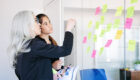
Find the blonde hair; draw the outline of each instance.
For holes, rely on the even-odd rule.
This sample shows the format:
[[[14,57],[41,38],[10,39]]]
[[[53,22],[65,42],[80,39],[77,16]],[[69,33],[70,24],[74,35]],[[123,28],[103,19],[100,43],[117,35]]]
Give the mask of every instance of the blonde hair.
[[[14,16],[12,23],[11,34],[11,38],[10,42],[11,41],[9,46],[8,49],[8,54],[10,54],[11,59],[12,57],[12,63],[14,67],[17,61],[16,60],[16,56],[17,56],[24,52],[28,52],[30,51],[30,47],[29,49],[28,46],[32,38],[31,36],[30,29],[32,29],[34,26],[35,21],[34,19],[33,12],[31,11],[22,11],[18,13]]]

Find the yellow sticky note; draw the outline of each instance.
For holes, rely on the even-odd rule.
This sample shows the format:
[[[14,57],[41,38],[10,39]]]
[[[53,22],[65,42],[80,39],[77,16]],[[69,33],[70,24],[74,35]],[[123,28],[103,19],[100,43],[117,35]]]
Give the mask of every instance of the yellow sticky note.
[[[120,19],[115,19],[113,27],[116,28],[118,28],[120,25]]]
[[[103,53],[104,47],[102,47],[101,49],[100,47],[99,55],[101,55]]]
[[[106,31],[104,30],[106,29],[102,29],[101,34],[100,32],[100,37],[103,37]]]
[[[92,21],[89,21],[88,26],[88,28],[91,28],[92,26]]]
[[[93,38],[93,42],[96,42],[97,40],[97,35],[94,35]]]
[[[98,20],[95,25],[95,29],[99,29],[100,22],[99,24]]]
[[[122,35],[123,30],[122,32],[122,30],[118,30],[116,34],[115,39],[120,39]]]
[[[106,13],[107,11],[107,7],[108,7],[106,3],[104,6],[103,4],[102,13]]]
[[[121,16],[123,8],[122,6],[121,6],[117,8],[117,10],[115,14],[115,16]]]
[[[91,47],[89,45],[86,51],[87,51],[88,54],[90,51]]]
[[[131,4],[136,3],[139,1],[137,0],[131,0]]]
[[[136,41],[134,40],[129,40],[128,46],[128,50],[131,51],[135,51]]]
[[[109,32],[111,30],[112,24],[113,23],[108,23],[110,24],[107,24],[106,32]]]
[[[90,31],[88,34],[88,39],[91,39],[92,33]]]
[[[101,16],[100,21],[101,19],[100,24],[104,24],[104,19],[105,21],[104,16]]]
[[[57,71],[56,70],[52,68],[52,70],[53,74],[57,74]]]
[[[127,11],[127,18],[129,18],[133,16],[134,14],[134,7],[132,6],[128,8]]]

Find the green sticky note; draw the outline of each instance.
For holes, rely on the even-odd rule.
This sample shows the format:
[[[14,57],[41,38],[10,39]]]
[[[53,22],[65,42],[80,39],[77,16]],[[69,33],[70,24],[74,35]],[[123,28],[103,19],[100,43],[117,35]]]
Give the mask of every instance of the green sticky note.
[[[116,28],[118,28],[120,25],[120,19],[115,19],[113,27]]]
[[[100,22],[99,24],[98,20],[95,25],[95,29],[99,29]]]
[[[102,47],[101,49],[100,47],[99,55],[101,55],[103,53],[104,47]]]
[[[128,46],[128,50],[131,51],[135,51],[136,41],[134,40],[129,40]]]
[[[104,19],[105,21],[104,16],[101,16],[100,21],[101,19],[100,24],[104,24]]]
[[[57,74],[57,71],[56,70],[52,68],[52,70],[53,74]]]
[[[91,47],[89,45],[86,51],[87,51],[88,54],[90,51]]]
[[[133,6],[128,8],[127,9],[127,18],[129,18],[133,16],[134,14],[134,7]]]
[[[107,11],[107,4],[105,4],[104,6],[103,4],[102,13],[106,13]]]
[[[97,42],[97,35],[93,35],[93,42]]]
[[[92,33],[90,31],[88,34],[88,39],[91,39]]]
[[[137,0],[131,0],[131,4],[136,3],[139,1]]]
[[[123,8],[122,6],[121,6],[117,8],[117,10],[115,14],[115,16],[121,16]]]
[[[100,37],[103,37],[106,31],[104,30],[106,29],[102,29],[101,34],[100,32]]]
[[[92,21],[89,21],[88,26],[88,28],[91,28],[92,26]]]
[[[113,23],[108,23],[110,24],[107,24],[106,32],[109,32],[111,30],[112,24]]]

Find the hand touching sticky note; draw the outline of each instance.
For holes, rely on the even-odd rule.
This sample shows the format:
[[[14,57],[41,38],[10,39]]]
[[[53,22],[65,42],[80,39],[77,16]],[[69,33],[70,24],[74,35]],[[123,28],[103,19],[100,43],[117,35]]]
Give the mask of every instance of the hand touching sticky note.
[[[100,55],[103,53],[104,47],[100,48],[99,56]]]
[[[133,7],[129,7],[127,10],[127,18],[129,18],[133,16],[134,14],[134,7],[132,6]]]
[[[125,29],[130,29],[132,25],[133,19],[131,18],[127,18],[125,24]]]
[[[95,25],[95,29],[99,29],[100,22],[99,24],[98,20]]]
[[[120,39],[122,35],[123,30],[122,32],[122,30],[118,30],[116,34],[115,39]]]
[[[100,20],[100,24],[104,24],[104,19],[105,21],[104,16],[101,16]]]
[[[135,51],[136,41],[134,40],[129,40],[128,46],[128,50],[131,51]]]
[[[115,16],[121,16],[123,8],[122,6],[121,6],[117,8],[117,10],[115,14]]]
[[[105,4],[104,6],[103,4],[102,13],[106,13],[107,11],[107,4]]]
[[[105,47],[109,47],[111,45],[112,41],[113,40],[108,40],[105,46]]]
[[[83,41],[83,43],[86,43],[87,42],[87,38],[88,37],[84,36]]]
[[[106,32],[109,32],[111,30],[112,24],[113,23],[108,23],[110,24],[107,24]]]
[[[92,26],[92,21],[89,21],[88,26],[88,28],[91,28]]]
[[[101,9],[102,8],[98,7],[96,9],[95,15],[98,15],[100,13]]]
[[[115,19],[113,27],[116,28],[118,28],[120,25],[120,19]]]
[[[90,57],[95,58],[96,52],[96,50],[93,50],[92,55],[92,56]]]

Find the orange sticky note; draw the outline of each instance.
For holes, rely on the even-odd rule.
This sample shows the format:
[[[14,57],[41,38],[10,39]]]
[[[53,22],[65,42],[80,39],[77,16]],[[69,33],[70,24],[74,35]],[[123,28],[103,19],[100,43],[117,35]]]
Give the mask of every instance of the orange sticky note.
[[[123,30],[122,32],[122,30],[118,30],[116,34],[115,39],[120,39],[122,35]]]

